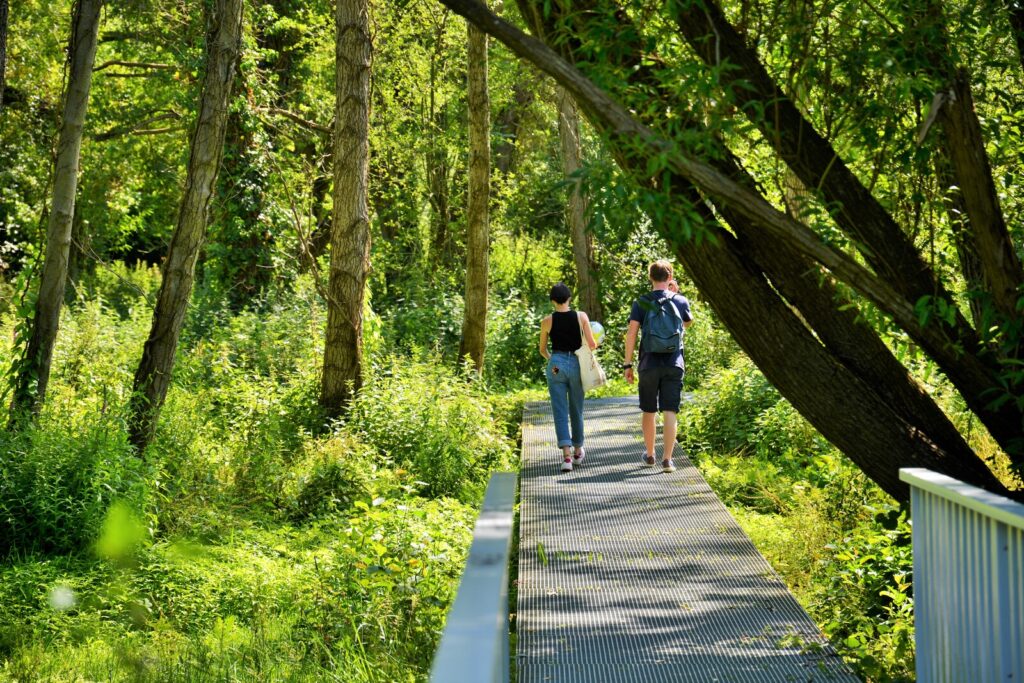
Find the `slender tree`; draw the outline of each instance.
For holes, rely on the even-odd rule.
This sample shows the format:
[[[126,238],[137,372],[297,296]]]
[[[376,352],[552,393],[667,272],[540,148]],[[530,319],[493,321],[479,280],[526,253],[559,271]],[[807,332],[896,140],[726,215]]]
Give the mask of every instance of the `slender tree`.
[[[102,0],[80,0],[75,4],[69,47],[69,71],[57,151],[52,201],[48,219],[46,248],[32,326],[24,357],[20,361],[12,407],[12,416],[16,417],[26,411],[37,412],[45,398],[66,284],[84,123],[89,100]],[[2,16],[6,23],[6,2]]]
[[[449,124],[447,102],[438,102],[438,95],[442,87],[444,55],[447,49],[446,37],[447,23],[450,13],[445,10],[434,28],[434,48],[431,53],[429,64],[428,107],[426,126],[428,130],[425,159],[429,201],[431,206],[430,231],[431,235],[430,260],[435,267],[452,265],[451,260],[454,251],[451,232],[452,212],[449,190],[451,168],[445,143],[444,133]]]
[[[228,105],[240,52],[243,0],[216,0],[212,6],[206,45],[206,69],[194,132],[192,137],[185,186],[176,225],[162,270],[162,279],[150,333],[134,378],[129,422],[130,440],[140,453],[152,440],[157,419],[168,390],[179,338],[193,287],[196,263],[207,229],[211,201],[214,196],[224,145]]]
[[[566,176],[570,179],[571,187],[566,213],[569,226],[574,261],[577,273],[578,297],[581,306],[593,320],[604,320],[597,284],[593,237],[586,229],[587,200],[578,178],[572,178],[580,169],[581,150],[579,126],[579,119],[575,104],[564,88],[558,87],[557,92],[559,135],[561,143],[563,166]]]
[[[469,133],[469,178],[467,208],[467,248],[464,319],[459,353],[461,358],[470,357],[477,372],[482,372],[484,359],[488,297],[490,151],[490,117],[489,113],[487,35],[475,26],[468,24],[468,60],[467,65]]]
[[[8,30],[9,6],[8,0],[0,0],[0,112],[3,108],[3,95],[6,81],[7,34]]]
[[[336,12],[336,99],[333,149],[334,167],[333,212],[331,229],[328,315],[320,403],[330,415],[338,415],[361,385],[363,376],[362,316],[369,265],[370,236],[368,210],[369,124],[371,53],[368,4],[365,0],[338,0]]]

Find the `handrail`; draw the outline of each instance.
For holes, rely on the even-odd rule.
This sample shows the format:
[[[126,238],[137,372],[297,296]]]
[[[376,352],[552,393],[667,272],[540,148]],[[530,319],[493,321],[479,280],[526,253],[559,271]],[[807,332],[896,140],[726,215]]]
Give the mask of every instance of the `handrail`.
[[[901,468],[899,475],[901,480],[915,487],[933,494],[971,510],[986,515],[1015,528],[1024,529],[1024,504],[1009,499],[924,468]]]
[[[989,683],[1024,680],[1024,505],[937,473],[921,468],[900,469],[900,479],[910,485],[913,542],[916,660],[917,680],[932,683],[958,682]]]
[[[508,571],[513,525],[513,513],[517,475],[511,471],[492,474],[476,526],[466,565],[456,597],[449,611],[446,626],[433,662],[430,681],[434,683],[507,683],[509,679],[509,638]]]

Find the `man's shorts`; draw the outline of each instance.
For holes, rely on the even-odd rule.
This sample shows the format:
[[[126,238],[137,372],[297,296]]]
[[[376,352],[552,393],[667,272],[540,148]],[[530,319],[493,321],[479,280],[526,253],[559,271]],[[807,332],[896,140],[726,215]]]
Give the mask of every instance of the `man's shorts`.
[[[646,413],[663,412],[679,412],[683,375],[683,370],[675,366],[645,369],[639,372],[639,402],[641,411]]]

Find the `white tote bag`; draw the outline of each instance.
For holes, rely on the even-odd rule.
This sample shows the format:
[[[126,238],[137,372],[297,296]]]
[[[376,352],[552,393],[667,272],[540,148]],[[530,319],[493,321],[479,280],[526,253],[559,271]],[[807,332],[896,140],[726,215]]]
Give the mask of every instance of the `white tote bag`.
[[[582,319],[577,314],[581,335],[581,346],[575,352],[579,360],[583,390],[586,392],[598,387],[603,386],[607,381],[605,372],[587,343],[585,334],[583,328]]]

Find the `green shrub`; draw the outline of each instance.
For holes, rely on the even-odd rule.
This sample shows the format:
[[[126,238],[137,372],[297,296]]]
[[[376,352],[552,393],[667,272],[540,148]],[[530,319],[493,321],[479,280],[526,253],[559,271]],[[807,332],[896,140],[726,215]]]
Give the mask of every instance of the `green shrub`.
[[[739,348],[709,308],[700,301],[691,300],[691,305],[694,309],[695,321],[685,332],[685,362],[686,366],[685,387],[689,389],[699,389],[722,369],[728,366],[731,360],[740,353]]]
[[[831,445],[785,399],[779,399],[774,405],[768,406],[754,419],[754,431],[750,439],[758,456],[770,460],[796,459],[801,465],[809,458],[827,452],[831,449]]]
[[[733,358],[732,364],[705,382],[704,390],[698,394],[695,401],[686,404],[681,408],[680,425],[680,438],[688,450],[699,455],[703,452],[728,453],[748,450],[756,443],[757,419],[760,414],[779,400],[779,394],[746,356],[740,355]]]
[[[114,310],[123,318],[127,318],[137,309],[151,310],[155,302],[161,279],[160,268],[140,262],[131,266],[121,261],[111,261],[99,265],[78,284],[79,298],[84,301],[101,301]]]
[[[509,439],[495,426],[491,402],[485,387],[470,374],[460,373],[443,364],[436,355],[404,357],[392,357],[384,360],[376,374],[364,385],[354,402],[348,421],[349,428],[382,453],[413,472],[425,485],[424,494],[432,496],[450,495],[473,501],[480,493],[484,478],[495,466],[506,465],[510,460],[512,449]]]
[[[889,506],[878,509],[876,517],[860,525],[832,546],[833,553],[822,568],[822,575],[828,579],[816,590],[811,609],[819,624],[861,675],[872,681],[914,681],[913,603],[911,581],[913,566],[909,524],[896,508]]]
[[[81,418],[73,414],[49,411],[40,425],[25,424],[21,430],[0,430],[0,548],[22,552],[72,552],[86,550],[96,539],[108,509],[113,502],[121,500],[137,511],[147,511],[150,499],[150,467],[133,454],[120,423],[108,414]]]
[[[358,500],[368,498],[372,487],[371,478],[374,468],[373,460],[376,454],[371,449],[343,431],[330,438],[307,444],[305,455],[291,466],[291,481],[286,482],[283,493],[284,503],[294,521],[302,522],[314,517],[347,510]]]
[[[540,321],[541,317],[513,292],[500,301],[492,301],[487,318],[485,365],[484,373],[490,386],[507,387],[518,387],[544,381],[543,359],[538,352]]]
[[[703,459],[701,463],[702,474],[723,502],[727,505],[739,505],[763,513],[782,513],[787,511],[792,495],[791,482],[782,476],[779,467],[773,463],[759,459],[733,455],[722,455]]]
[[[423,349],[439,351],[443,356],[450,358],[456,356],[461,336],[463,317],[463,300],[461,294],[445,291],[432,291],[427,289],[404,299],[391,301],[387,307],[382,307],[381,332],[386,348],[404,350]]]

